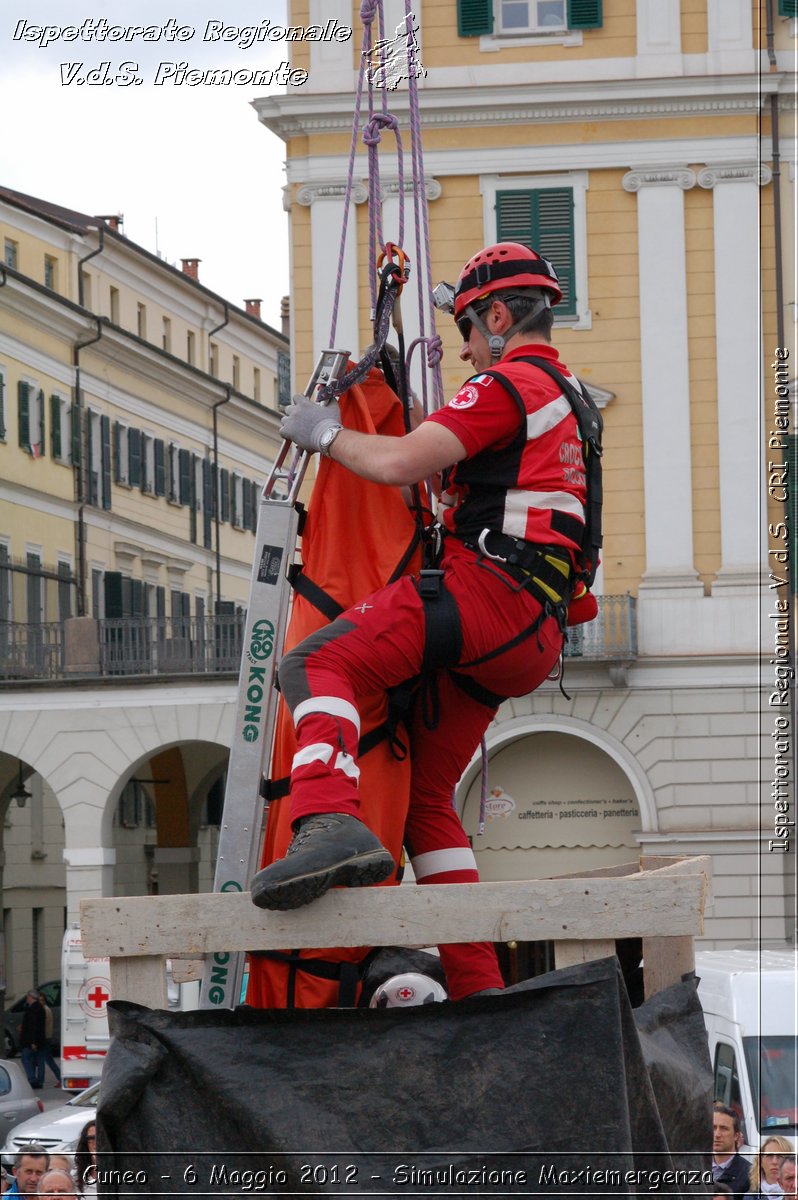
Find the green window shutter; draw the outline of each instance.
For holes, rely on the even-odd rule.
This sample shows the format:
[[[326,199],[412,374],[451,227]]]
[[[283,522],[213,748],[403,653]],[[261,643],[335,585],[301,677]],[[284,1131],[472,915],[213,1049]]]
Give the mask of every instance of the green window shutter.
[[[102,509],[111,510],[111,439],[110,418],[104,415],[100,419],[101,443]]]
[[[251,495],[252,489],[250,481],[244,478],[242,485],[242,524],[244,529],[252,529],[251,518]]]
[[[229,471],[223,468],[220,473],[221,481],[220,514],[222,522],[228,522],[230,519],[230,478]]]
[[[462,37],[471,37],[489,34],[493,32],[493,0],[458,0],[457,5],[458,29],[458,35]]]
[[[20,381],[18,385],[18,428],[19,446],[29,453],[31,452],[30,417],[30,387],[27,383]]]
[[[61,400],[59,396],[51,393],[50,402],[51,424],[51,449],[52,457],[58,460],[62,459],[61,415]]]
[[[563,292],[563,299],[554,311],[557,316],[575,316],[577,312],[573,211],[573,192],[571,188],[553,188],[530,191],[497,191],[496,202],[497,241],[516,241],[535,250],[553,263]]]
[[[576,29],[600,28],[603,23],[602,0],[568,0],[568,28]]]
[[[140,430],[130,428],[128,432],[128,482],[131,487],[140,487],[142,483],[142,438]]]
[[[191,501],[191,469],[190,452],[185,449],[179,449],[179,501],[181,505],[189,505]]]
[[[120,572],[105,572],[104,581],[105,617],[111,619],[117,619],[123,617],[122,586],[122,576]]]
[[[165,467],[165,445],[162,439],[155,439],[154,444],[154,492],[156,496],[163,497],[165,494],[165,484],[166,480]]]
[[[132,618],[141,619],[146,616],[144,584],[142,580],[130,580],[131,604],[131,609],[130,614]]]
[[[82,456],[81,449],[82,445],[81,432],[81,416],[82,410],[77,404],[73,404],[70,411],[71,439],[71,458],[73,466],[79,466],[81,462]]]
[[[258,482],[253,480],[251,490],[251,528],[253,532],[257,532],[257,525],[259,512],[259,508],[262,489]]]
[[[5,376],[0,372],[0,441],[4,441],[6,437],[5,414]]]
[[[798,17],[798,0],[779,0],[778,9],[779,15],[786,18],[794,18]]]
[[[213,493],[213,480],[212,467],[210,462],[207,458],[202,460],[202,498],[203,520],[203,544],[205,548],[210,548],[212,544]]]
[[[46,450],[45,409],[45,395],[43,389],[38,392],[38,414],[39,420],[38,425],[36,451],[36,456],[43,456]]]

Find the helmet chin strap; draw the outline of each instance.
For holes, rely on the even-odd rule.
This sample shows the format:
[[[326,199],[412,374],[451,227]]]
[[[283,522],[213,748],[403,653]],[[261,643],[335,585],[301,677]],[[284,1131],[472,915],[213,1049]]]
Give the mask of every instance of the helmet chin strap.
[[[496,362],[503,356],[507,342],[517,334],[522,332],[535,322],[543,311],[551,307],[548,293],[543,293],[537,300],[533,308],[522,318],[513,325],[502,335],[490,333],[481,318],[476,312],[473,305],[468,305],[465,310],[465,314],[471,319],[472,323],[486,340],[491,354],[492,361]]]

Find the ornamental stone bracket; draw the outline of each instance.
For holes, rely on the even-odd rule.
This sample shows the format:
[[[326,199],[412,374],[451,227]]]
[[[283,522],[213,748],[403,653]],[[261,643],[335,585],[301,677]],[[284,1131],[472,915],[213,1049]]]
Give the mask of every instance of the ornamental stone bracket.
[[[306,184],[301,186],[296,195],[297,202],[304,207],[310,207],[316,200],[337,199],[346,197],[347,185],[346,181],[334,182]],[[356,204],[364,203],[368,198],[368,187],[361,181],[354,181],[351,190],[351,199]]]
[[[696,183],[696,174],[691,168],[678,166],[671,167],[633,168],[623,176],[622,184],[625,191],[635,193],[642,188],[661,186],[677,186],[685,191],[694,187]]]
[[[411,179],[404,179],[401,190],[398,178],[385,181],[381,181],[381,189],[382,199],[397,197],[402,189],[405,194],[412,193],[415,189],[415,181]],[[442,193],[442,186],[438,180],[430,177],[424,179],[424,188],[426,199],[431,202],[439,199]]]
[[[755,162],[707,166],[701,169],[698,174],[697,179],[699,186],[706,189],[713,189],[718,183],[740,182],[749,183],[753,182],[759,186],[765,186],[771,182],[772,176],[772,171],[766,164]]]

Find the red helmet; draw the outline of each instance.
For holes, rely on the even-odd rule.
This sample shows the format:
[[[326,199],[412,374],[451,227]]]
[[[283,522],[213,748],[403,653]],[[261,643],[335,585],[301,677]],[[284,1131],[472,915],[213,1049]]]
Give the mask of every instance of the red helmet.
[[[455,319],[459,318],[467,307],[481,297],[496,291],[517,288],[542,288],[550,292],[550,304],[557,304],[562,298],[562,293],[556,273],[551,263],[536,252],[517,242],[502,242],[482,249],[467,262],[461,272],[455,288],[454,311]]]

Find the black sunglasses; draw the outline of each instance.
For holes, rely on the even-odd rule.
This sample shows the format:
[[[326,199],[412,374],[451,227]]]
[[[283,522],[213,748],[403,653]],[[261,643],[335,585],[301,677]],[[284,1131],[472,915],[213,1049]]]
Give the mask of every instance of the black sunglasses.
[[[464,316],[456,319],[456,326],[464,342],[467,342],[470,338],[473,325],[472,317]],[[490,302],[477,308],[473,306],[477,316],[481,317],[490,307]]]

